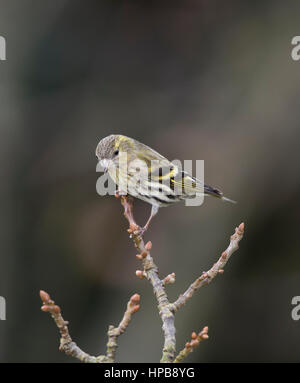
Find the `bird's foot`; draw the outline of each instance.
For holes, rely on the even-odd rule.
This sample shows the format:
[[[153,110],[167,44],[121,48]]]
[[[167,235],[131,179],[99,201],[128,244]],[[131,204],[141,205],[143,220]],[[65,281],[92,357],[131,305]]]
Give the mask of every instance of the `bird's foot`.
[[[131,223],[133,224],[130,224],[130,228],[128,230],[129,234],[134,234],[135,236],[142,237],[148,228],[147,226],[141,227],[139,225],[135,224]]]
[[[142,237],[147,230],[149,228],[145,226],[143,227],[139,227],[138,234],[138,236]]]

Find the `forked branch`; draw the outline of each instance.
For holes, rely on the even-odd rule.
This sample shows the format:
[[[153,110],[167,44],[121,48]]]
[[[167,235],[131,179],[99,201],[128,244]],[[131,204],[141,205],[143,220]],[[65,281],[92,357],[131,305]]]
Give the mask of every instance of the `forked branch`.
[[[152,286],[157,302],[158,311],[161,318],[164,337],[164,343],[162,353],[161,362],[182,362],[199,344],[203,340],[208,339],[208,326],[204,327],[200,333],[193,332],[190,341],[186,343],[184,347],[176,357],[176,333],[174,320],[176,312],[190,299],[199,288],[211,282],[218,274],[223,274],[225,266],[232,254],[238,249],[238,245],[244,234],[244,223],[242,223],[235,229],[235,233],[231,236],[229,246],[221,255],[217,262],[206,272],[202,273],[175,302],[170,302],[166,290],[166,284],[175,283],[175,273],[171,273],[164,278],[160,279],[158,269],[150,253],[153,244],[150,241],[145,244],[143,238],[142,231],[135,221],[133,214],[133,199],[128,196],[121,196],[121,202],[124,208],[124,214],[129,223],[129,227],[128,231],[138,251],[136,258],[142,262],[142,270],[137,270],[136,275],[142,279],[146,278]],[[140,295],[134,294],[130,299],[123,317],[121,321],[117,327],[110,326],[107,333],[108,339],[106,352],[104,355],[92,356],[83,351],[73,342],[68,329],[68,323],[62,316],[60,308],[45,291],[40,291],[40,297],[43,302],[42,311],[50,313],[60,333],[60,350],[86,363],[100,363],[115,362],[117,346],[117,339],[127,328],[131,320],[133,314],[139,310]]]
[[[61,313],[60,307],[53,301],[48,293],[42,290],[40,292],[40,297],[43,303],[41,310],[44,312],[49,312],[54,320],[56,325],[58,328],[61,336],[59,349],[67,354],[72,356],[78,359],[82,362],[89,363],[110,363],[115,362],[115,357],[117,346],[117,338],[125,331],[131,320],[132,315],[139,310],[140,295],[134,294],[130,299],[127,305],[127,308],[121,321],[118,327],[109,326],[108,333],[108,337],[107,350],[105,355],[100,355],[96,357],[88,354],[80,349],[75,342],[73,342],[68,329],[69,322],[65,321]]]
[[[175,275],[173,272],[163,279],[159,277],[158,269],[150,253],[152,246],[151,242],[144,243],[143,237],[140,234],[140,228],[135,221],[133,213],[133,199],[128,196],[121,196],[121,202],[124,208],[124,214],[129,223],[129,227],[128,231],[138,251],[137,258],[142,261],[143,270],[137,270],[136,274],[140,279],[147,278],[151,284],[157,300],[158,309],[162,322],[162,327],[164,335],[164,343],[161,362],[175,362],[182,361],[187,355],[193,351],[194,346],[198,345],[202,339],[208,339],[208,327],[206,327],[197,335],[195,339],[187,343],[184,349],[183,349],[176,358],[176,333],[174,321],[176,312],[187,302],[200,287],[209,283],[219,274],[223,273],[223,269],[233,252],[237,250],[239,241],[242,239],[244,231],[244,223],[242,223],[235,229],[235,233],[231,236],[229,246],[222,254],[218,261],[213,265],[211,269],[204,273],[192,283],[185,293],[181,295],[174,303],[170,302],[165,289],[166,284],[175,282]]]

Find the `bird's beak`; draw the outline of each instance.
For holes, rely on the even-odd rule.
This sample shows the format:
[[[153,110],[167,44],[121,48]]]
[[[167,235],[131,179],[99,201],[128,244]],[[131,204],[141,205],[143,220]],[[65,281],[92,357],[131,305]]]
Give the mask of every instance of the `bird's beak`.
[[[100,160],[100,164],[102,167],[104,172],[106,173],[108,170],[109,164],[109,160],[105,159],[101,159],[103,160]]]

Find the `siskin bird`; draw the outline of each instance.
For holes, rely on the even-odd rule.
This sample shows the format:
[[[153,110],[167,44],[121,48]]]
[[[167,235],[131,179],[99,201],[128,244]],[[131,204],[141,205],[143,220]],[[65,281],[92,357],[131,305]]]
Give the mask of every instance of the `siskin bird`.
[[[230,202],[235,202],[223,196],[223,193],[219,190],[203,183],[198,179],[192,176],[151,148],[136,140],[122,135],[111,135],[102,139],[98,144],[96,150],[96,155],[105,172],[107,172],[118,187],[118,193],[121,195],[128,194],[152,204],[151,215],[142,230],[143,233],[148,227],[152,219],[157,213],[160,207],[167,206],[180,201],[195,197],[196,193],[202,193],[202,195],[209,195]]]

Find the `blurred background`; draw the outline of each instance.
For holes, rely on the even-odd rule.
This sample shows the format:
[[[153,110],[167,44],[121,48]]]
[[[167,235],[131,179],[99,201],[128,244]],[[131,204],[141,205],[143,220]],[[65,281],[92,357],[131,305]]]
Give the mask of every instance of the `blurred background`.
[[[73,338],[82,349],[94,356],[105,352],[107,325],[119,323],[129,298],[135,291],[141,295],[141,309],[134,317],[126,333],[119,338],[117,362],[154,362],[160,360],[163,341],[160,319],[150,284],[135,277],[135,270],[140,268],[119,201],[110,196],[100,197],[96,192],[97,179],[95,149],[99,139],[113,133],[124,134],[142,141],[171,159],[205,160],[205,182],[223,190],[226,196],[238,201],[237,206],[207,198],[203,206],[191,208],[181,204],[160,211],[144,238],[153,242],[153,256],[163,276],[175,271],[177,282],[167,288],[172,301],[198,276],[212,265],[227,246],[235,227],[244,220],[246,227],[244,239],[226,267],[224,275],[200,290],[176,316],[178,352],[193,332],[209,326],[210,338],[189,357],[188,362],[300,362],[300,323],[291,319],[291,298],[300,294],[299,175],[300,63],[291,59],[291,38],[299,34],[299,1],[243,1],[189,0],[164,3],[108,0],[22,0],[0,0],[0,35],[7,39],[7,61],[0,61],[0,162],[1,207],[0,222],[0,293],[7,301],[7,321],[0,321],[0,362],[76,362],[58,351],[59,334],[50,316],[40,311],[39,289],[47,290],[62,308]],[[135,212],[138,221],[143,224],[150,212],[150,205],[136,201]]]

